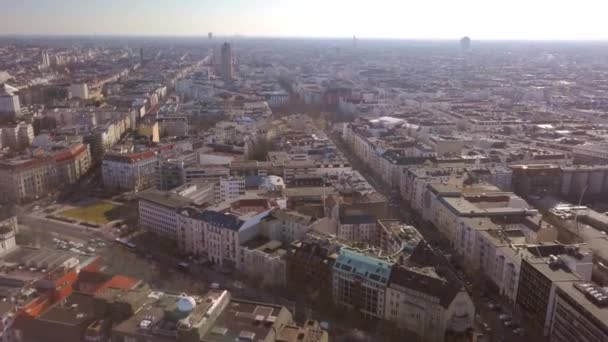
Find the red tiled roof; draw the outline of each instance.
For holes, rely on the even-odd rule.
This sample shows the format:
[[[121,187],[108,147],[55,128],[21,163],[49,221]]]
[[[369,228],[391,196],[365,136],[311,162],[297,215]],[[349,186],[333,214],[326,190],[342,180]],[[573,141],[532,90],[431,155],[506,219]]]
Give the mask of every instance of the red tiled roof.
[[[118,275],[114,276],[98,290],[102,290],[106,288],[114,288],[127,290],[131,289],[137,285],[140,282],[136,279],[121,275]]]

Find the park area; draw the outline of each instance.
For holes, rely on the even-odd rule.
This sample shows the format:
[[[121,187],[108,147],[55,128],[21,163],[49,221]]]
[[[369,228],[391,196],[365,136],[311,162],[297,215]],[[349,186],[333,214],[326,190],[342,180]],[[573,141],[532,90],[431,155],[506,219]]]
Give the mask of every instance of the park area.
[[[69,209],[61,212],[60,216],[71,219],[102,225],[115,220],[124,219],[127,209],[126,207],[108,202],[101,201],[86,206]]]

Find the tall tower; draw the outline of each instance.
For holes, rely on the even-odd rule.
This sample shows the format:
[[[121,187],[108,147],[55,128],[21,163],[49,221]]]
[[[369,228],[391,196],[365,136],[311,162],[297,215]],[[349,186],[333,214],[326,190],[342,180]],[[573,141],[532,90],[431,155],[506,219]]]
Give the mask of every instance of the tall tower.
[[[144,62],[144,52],[143,48],[140,48],[140,65],[143,66]]]
[[[232,55],[231,46],[227,41],[221,46],[221,70],[224,81],[228,82],[232,81],[233,77]]]
[[[208,34],[208,39],[211,40],[213,39],[213,34],[214,33],[210,32]]]
[[[466,52],[470,50],[471,40],[467,35],[460,40],[460,44],[462,51]]]
[[[357,39],[355,35],[353,35],[353,47],[356,48],[357,48]]]

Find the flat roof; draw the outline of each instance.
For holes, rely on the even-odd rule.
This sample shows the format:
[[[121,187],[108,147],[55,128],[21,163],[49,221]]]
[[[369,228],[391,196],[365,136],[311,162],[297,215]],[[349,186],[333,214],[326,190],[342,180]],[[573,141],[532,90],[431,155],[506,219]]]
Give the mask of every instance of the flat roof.
[[[186,206],[192,203],[194,201],[187,198],[168,191],[162,191],[154,189],[150,189],[145,191],[137,193],[137,197],[144,200],[170,208],[178,208]]]
[[[265,340],[267,335],[273,330],[277,331],[277,327],[290,323],[291,319],[285,315],[280,313],[288,311],[281,306],[270,304],[245,301],[232,299],[230,302],[215,322],[213,326],[202,339],[204,341],[240,341],[239,337],[254,341],[260,341]]]
[[[75,292],[63,301],[57,304],[42,314],[38,319],[47,321],[56,322],[68,325],[79,325],[95,318],[94,311],[94,296]]]
[[[608,306],[604,307],[601,307],[591,302],[582,292],[575,288],[574,284],[581,284],[586,283],[581,281],[576,281],[574,282],[569,282],[557,283],[556,286],[562,291],[570,297],[587,311],[599,321],[597,323],[604,324],[604,329],[608,329]]]

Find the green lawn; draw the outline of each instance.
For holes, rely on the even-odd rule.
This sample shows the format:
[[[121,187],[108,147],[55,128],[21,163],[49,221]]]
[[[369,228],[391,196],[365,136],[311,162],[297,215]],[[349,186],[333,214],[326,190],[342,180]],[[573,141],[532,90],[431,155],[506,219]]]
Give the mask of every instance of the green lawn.
[[[70,209],[63,211],[60,215],[68,218],[100,224],[105,224],[109,222],[120,218],[123,207],[106,202],[100,202],[84,207]]]

